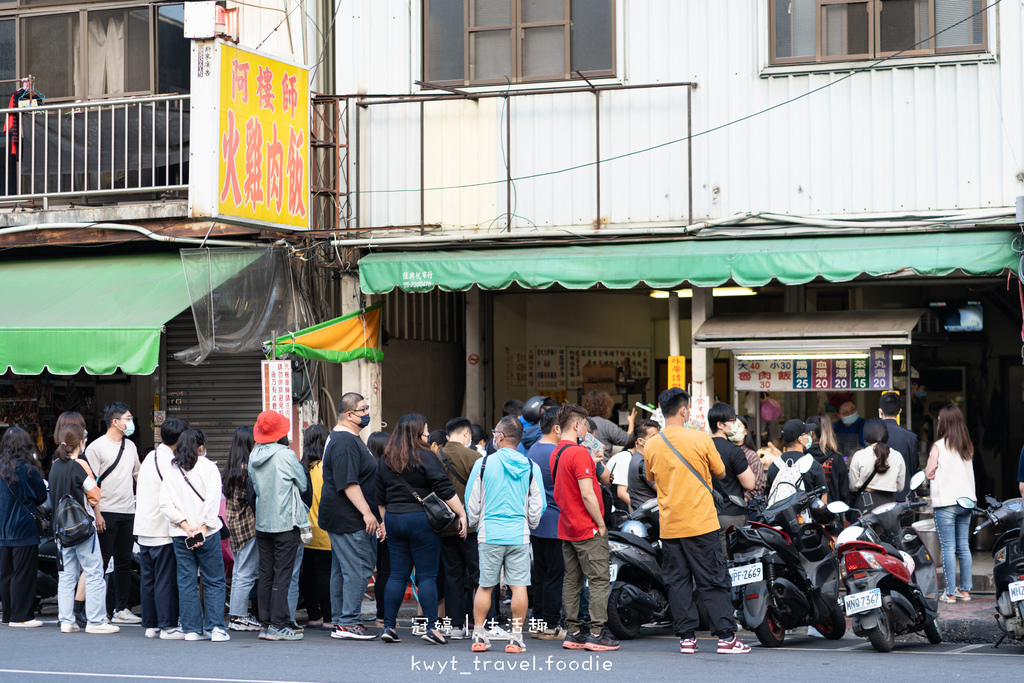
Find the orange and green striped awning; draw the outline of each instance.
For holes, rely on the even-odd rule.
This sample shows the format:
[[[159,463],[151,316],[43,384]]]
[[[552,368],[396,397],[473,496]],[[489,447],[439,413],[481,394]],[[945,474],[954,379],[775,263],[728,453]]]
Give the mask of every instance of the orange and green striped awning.
[[[280,336],[276,340],[276,353],[297,355],[304,358],[339,363],[362,359],[378,362],[383,360],[383,353],[380,349],[381,303],[354,312],[296,332]],[[270,341],[264,344],[264,352],[269,351]]]

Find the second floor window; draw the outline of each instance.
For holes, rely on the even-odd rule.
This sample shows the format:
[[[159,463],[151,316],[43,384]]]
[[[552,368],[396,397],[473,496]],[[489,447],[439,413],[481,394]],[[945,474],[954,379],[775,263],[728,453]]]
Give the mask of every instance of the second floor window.
[[[433,83],[467,85],[561,80],[577,78],[576,70],[590,77],[614,75],[614,0],[423,0],[424,16],[424,79]]]
[[[806,63],[880,58],[900,53],[900,57],[984,51],[986,42],[984,0],[771,0],[771,64]]]

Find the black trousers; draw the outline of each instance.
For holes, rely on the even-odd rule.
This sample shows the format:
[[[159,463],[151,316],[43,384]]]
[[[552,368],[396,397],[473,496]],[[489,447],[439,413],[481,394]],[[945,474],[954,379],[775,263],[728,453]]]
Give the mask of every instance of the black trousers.
[[[445,613],[451,620],[453,627],[460,628],[472,621],[472,597],[479,582],[479,562],[477,533],[467,534],[467,539],[462,539],[458,536],[442,537],[441,561],[444,568],[445,588]]]
[[[297,526],[288,531],[277,533],[256,532],[257,545],[259,556],[258,601],[259,605],[259,619],[264,626],[271,625],[279,629],[284,627],[292,620],[288,602],[288,594],[298,547],[301,543],[300,534]]]
[[[140,546],[140,588],[142,608],[142,628],[174,629],[179,623],[179,609],[177,575],[177,563],[173,545],[169,543],[161,546]]]
[[[34,616],[33,611],[36,589],[36,581],[38,562],[38,545],[28,545],[30,546],[0,547],[0,599],[3,603],[3,623],[30,621]]]
[[[531,541],[536,579],[533,586],[533,618],[547,621],[547,628],[557,628],[561,619],[564,570],[564,560],[562,550],[562,540],[555,538],[543,538],[531,536]]]
[[[104,570],[108,566],[110,558],[114,558],[115,611],[130,609],[131,573],[131,560],[134,541],[134,514],[107,512],[101,512],[106,525],[106,531],[98,535]]]
[[[300,594],[303,599],[310,622],[323,619],[326,623],[332,621],[330,580],[331,576],[332,556],[332,551],[307,548],[304,551],[299,583]]]
[[[689,538],[662,539],[663,553],[662,575],[668,590],[668,599],[672,614],[675,633],[679,638],[692,638],[699,623],[699,616],[695,601],[694,584],[709,616],[711,632],[720,638],[729,639],[734,635],[736,628],[733,605],[730,598],[731,582],[722,553],[718,530]]]
[[[390,554],[387,541],[378,541],[377,550],[377,569],[374,581],[374,591],[376,606],[376,619],[383,621],[384,617],[384,599],[385,587],[390,576]]]

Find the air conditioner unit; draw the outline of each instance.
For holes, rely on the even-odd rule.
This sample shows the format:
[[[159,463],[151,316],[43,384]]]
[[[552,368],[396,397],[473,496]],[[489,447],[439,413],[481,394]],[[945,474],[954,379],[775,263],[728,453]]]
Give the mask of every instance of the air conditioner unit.
[[[238,8],[227,9],[213,1],[187,2],[184,7],[184,37],[190,39],[210,39],[219,37],[238,43]]]

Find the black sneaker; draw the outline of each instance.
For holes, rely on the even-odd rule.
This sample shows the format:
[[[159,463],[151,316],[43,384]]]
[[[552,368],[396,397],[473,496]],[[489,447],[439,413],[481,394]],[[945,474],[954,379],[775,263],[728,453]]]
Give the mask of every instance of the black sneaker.
[[[563,648],[568,649],[584,649],[588,641],[589,633],[582,630],[582,629],[572,633],[567,633],[563,641]]]
[[[362,640],[371,640],[376,638],[379,634],[376,629],[367,628],[360,624],[344,625],[334,625],[331,635],[332,638]]]
[[[599,635],[590,634],[587,638],[584,648],[593,651],[609,651],[618,650],[620,646],[619,642],[611,637],[607,630],[602,630]]]
[[[388,643],[397,643],[401,642],[396,630],[392,628],[385,628],[381,636],[381,641]]]
[[[298,633],[304,633],[304,627],[299,625],[294,621],[292,621],[287,624],[287,627]]]

